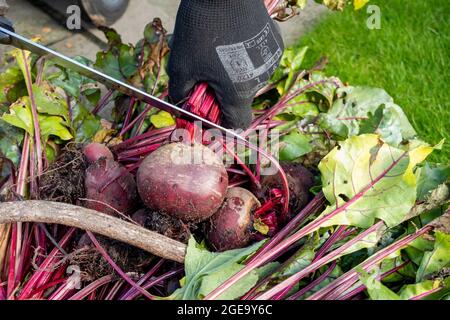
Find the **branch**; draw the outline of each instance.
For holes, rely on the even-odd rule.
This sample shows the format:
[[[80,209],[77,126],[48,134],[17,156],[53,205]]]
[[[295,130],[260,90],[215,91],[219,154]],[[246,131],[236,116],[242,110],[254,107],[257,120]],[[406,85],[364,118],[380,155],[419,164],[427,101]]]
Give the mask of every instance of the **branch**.
[[[134,246],[157,256],[178,262],[183,263],[186,250],[186,245],[157,233],[133,224],[96,211],[72,205],[54,202],[38,201],[23,201],[21,202],[10,202],[0,203],[0,225],[4,224],[20,222],[28,222],[54,224],[64,225],[81,229],[105,236]]]

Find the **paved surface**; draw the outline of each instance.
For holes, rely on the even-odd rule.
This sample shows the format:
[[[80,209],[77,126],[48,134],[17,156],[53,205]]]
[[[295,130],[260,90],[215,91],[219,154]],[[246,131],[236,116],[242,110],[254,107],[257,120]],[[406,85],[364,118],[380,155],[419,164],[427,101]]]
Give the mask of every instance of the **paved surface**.
[[[42,9],[33,5],[27,0],[7,0],[10,7],[8,15],[14,22],[17,32],[28,37],[40,36],[43,43],[60,52],[70,56],[81,55],[94,59],[95,53],[99,50],[101,42],[92,37],[88,36],[86,32],[73,32],[66,29],[62,21],[56,20]],[[155,17],[160,17],[169,33],[173,30],[175,18],[179,0],[130,0],[130,4],[126,12],[113,26],[122,35],[123,41],[134,43],[141,38],[144,26]],[[294,43],[303,33],[309,29],[325,10],[323,7],[311,3],[299,16],[287,22],[281,24],[286,43]],[[0,60],[7,48],[0,45]],[[89,31],[103,39],[102,34],[96,30]]]

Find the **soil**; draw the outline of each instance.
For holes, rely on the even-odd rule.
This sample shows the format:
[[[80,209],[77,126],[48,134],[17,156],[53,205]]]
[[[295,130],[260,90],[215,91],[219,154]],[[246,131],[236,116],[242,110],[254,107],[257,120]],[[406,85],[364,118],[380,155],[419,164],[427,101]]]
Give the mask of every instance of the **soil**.
[[[40,200],[45,200],[49,201],[62,202],[76,205],[78,203],[78,199],[85,197],[84,178],[85,178],[86,162],[82,152],[82,146],[73,143],[67,145],[54,163],[52,163],[40,179],[39,184],[39,196]]]

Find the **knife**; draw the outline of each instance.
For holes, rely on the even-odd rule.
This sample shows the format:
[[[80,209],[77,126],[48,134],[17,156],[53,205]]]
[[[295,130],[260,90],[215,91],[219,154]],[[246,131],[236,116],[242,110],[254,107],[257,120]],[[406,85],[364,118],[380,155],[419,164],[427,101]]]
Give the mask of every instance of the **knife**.
[[[27,50],[36,54],[50,59],[58,65],[76,72],[80,74],[103,84],[108,88],[117,90],[124,94],[135,98],[161,110],[168,112],[177,117],[190,121],[200,121],[206,128],[219,130],[228,137],[233,137],[246,143],[247,140],[232,130],[223,127],[175,105],[153,96],[137,88],[103,73],[91,67],[82,64],[66,56],[38,43],[32,41],[6,28],[6,25],[0,23],[0,38],[3,44],[11,45],[20,49]]]

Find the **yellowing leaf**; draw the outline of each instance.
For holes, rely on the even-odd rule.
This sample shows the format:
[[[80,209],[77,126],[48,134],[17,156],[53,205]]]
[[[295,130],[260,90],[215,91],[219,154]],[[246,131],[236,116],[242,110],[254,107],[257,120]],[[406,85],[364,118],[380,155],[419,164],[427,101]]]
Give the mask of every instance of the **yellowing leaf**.
[[[253,225],[254,229],[263,235],[268,235],[268,234],[270,230],[269,226],[268,226],[261,221],[260,219],[256,219]]]
[[[433,147],[426,144],[419,145],[419,146],[413,149],[409,153],[410,163],[406,172],[405,177],[406,181],[411,184],[416,184],[416,176],[414,173],[414,169],[416,165],[425,161],[428,156],[436,149],[440,149],[444,143],[443,139],[439,144]]]
[[[9,111],[11,112],[3,114],[2,119],[3,120],[13,126],[24,130],[32,136],[34,136],[34,128],[32,114],[30,105],[30,101],[29,97],[23,97],[10,106]]]
[[[378,135],[368,134],[350,138],[331,151],[321,162],[319,166],[322,175],[323,191],[330,204],[322,215],[322,217],[329,215],[328,219],[322,226],[348,225],[367,228],[373,225],[376,219],[382,219],[388,227],[393,227],[404,221],[416,201],[417,188],[416,183],[411,183],[410,174],[411,174],[410,161],[415,166],[423,159],[424,155],[412,153],[412,161],[408,151],[393,147],[384,142]]]
[[[31,65],[30,67],[31,61],[31,54],[29,51],[18,49],[16,49],[12,51],[12,55],[15,57],[16,61],[22,72],[26,83],[28,84],[26,85],[31,87],[32,83],[30,80],[33,81],[27,77],[27,69],[31,71]]]
[[[41,131],[41,136],[45,142],[50,136],[54,136],[58,137],[62,140],[67,141],[71,140],[73,137],[68,128],[65,124],[65,121],[60,116],[55,116],[39,115],[38,118]]]
[[[353,2],[354,6],[354,10],[359,10],[363,8],[370,0],[354,0]]]
[[[113,136],[116,132],[116,130],[112,129],[102,129],[97,132],[92,140],[92,142],[101,143],[106,143],[110,140],[111,140]]]
[[[165,111],[161,111],[156,114],[152,116],[151,116],[150,120],[154,127],[158,129],[163,128],[170,127],[174,125],[175,125],[175,121],[170,113],[169,113]]]

